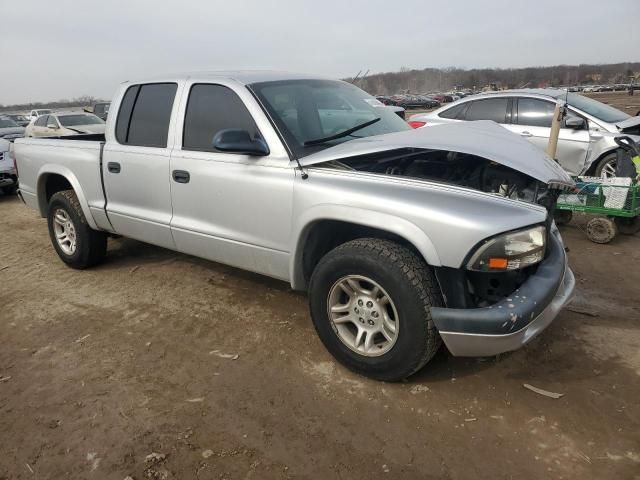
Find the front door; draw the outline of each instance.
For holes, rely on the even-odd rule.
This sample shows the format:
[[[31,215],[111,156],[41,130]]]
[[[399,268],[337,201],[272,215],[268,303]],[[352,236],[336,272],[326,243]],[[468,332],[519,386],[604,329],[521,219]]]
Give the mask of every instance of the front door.
[[[513,123],[507,127],[512,131],[521,135],[542,150],[546,150],[549,141],[551,130],[551,124],[555,108],[555,102],[526,97],[519,97],[514,108]],[[573,175],[580,174],[585,164],[589,146],[590,138],[588,129],[570,129],[563,126],[560,130],[556,155],[558,161],[565,171]]]
[[[171,144],[169,137],[172,116],[178,85],[174,83],[157,83],[130,86],[125,93],[118,111],[115,129],[115,141],[107,142],[104,149],[102,169],[107,200],[107,213],[116,233],[129,237],[168,248],[176,248],[169,228],[172,213],[171,202],[170,163]]]
[[[263,157],[258,157],[217,151],[212,144],[213,136],[222,129],[245,129],[253,136],[262,136],[255,120],[238,94],[231,87],[218,84],[192,84],[189,88],[183,123],[180,148],[177,144],[171,159],[173,217],[171,223],[172,233],[179,251],[282,279],[288,278],[294,170],[288,167],[288,161],[279,150]],[[276,143],[272,138],[271,147]],[[251,97],[246,100],[255,102]]]

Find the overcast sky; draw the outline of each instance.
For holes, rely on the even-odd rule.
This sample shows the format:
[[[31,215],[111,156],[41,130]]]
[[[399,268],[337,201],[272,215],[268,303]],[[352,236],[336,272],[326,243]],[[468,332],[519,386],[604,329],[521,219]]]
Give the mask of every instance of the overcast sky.
[[[514,67],[561,64],[606,63],[640,60],[640,0],[582,0],[578,1],[544,0],[468,0],[444,1],[404,0],[400,2],[377,0],[179,0],[175,1],[149,0],[53,0],[0,0],[2,27],[0,42],[0,104],[54,100],[88,94],[109,99],[121,81],[162,73],[209,70],[266,68],[345,77],[370,68],[372,72],[395,71],[403,67]]]

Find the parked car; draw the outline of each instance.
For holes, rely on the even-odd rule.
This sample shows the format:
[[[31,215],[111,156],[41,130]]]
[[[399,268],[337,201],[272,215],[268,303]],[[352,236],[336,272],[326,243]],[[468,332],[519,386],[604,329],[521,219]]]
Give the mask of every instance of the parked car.
[[[87,113],[91,113],[97,116],[103,120],[107,118],[110,106],[110,102],[100,102],[93,105],[89,110],[84,109]]]
[[[14,121],[17,125],[21,127],[25,127],[30,123],[30,119],[26,115],[20,114],[5,114],[4,116]]]
[[[26,127],[25,137],[38,137],[65,136],[83,134],[100,134],[105,132],[105,121],[92,114],[79,112],[61,112],[41,116]]]
[[[0,138],[11,139],[20,137],[24,135],[25,128],[17,124],[14,120],[7,116],[0,115]]]
[[[32,122],[36,119],[43,115],[46,115],[51,113],[52,111],[49,109],[33,109],[35,110],[31,110],[30,117]]]
[[[414,127],[430,126],[467,120],[492,120],[509,130],[522,136],[544,151],[548,143],[552,118],[556,102],[567,100],[569,113],[563,122],[558,143],[557,159],[564,169],[572,175],[584,174],[607,177],[615,176],[616,166],[616,151],[618,147],[614,139],[621,134],[640,136],[640,118],[631,116],[610,106],[579,94],[570,93],[563,90],[541,89],[524,89],[488,93],[464,99],[435,111],[411,116],[409,120]]]
[[[8,194],[13,194],[17,187],[17,175],[12,158],[10,154],[11,140],[0,137],[0,193],[7,195]]]
[[[338,360],[355,371],[382,380],[399,380],[412,374],[428,362],[443,341],[454,355],[481,356],[517,349],[542,331],[569,300],[575,283],[552,212],[560,190],[576,188],[567,173],[525,140],[490,122],[464,123],[414,130],[374,98],[350,83],[287,74],[241,72],[164,77],[143,82],[124,82],[116,95],[102,140],[28,138],[15,140],[15,151],[23,200],[47,219],[52,245],[62,261],[74,268],[88,268],[104,259],[109,234],[121,235],[287,281],[293,289],[308,291],[312,321],[324,345]],[[225,320],[225,328],[243,328],[262,319],[251,314],[239,322]],[[345,102],[355,108],[337,110]]]

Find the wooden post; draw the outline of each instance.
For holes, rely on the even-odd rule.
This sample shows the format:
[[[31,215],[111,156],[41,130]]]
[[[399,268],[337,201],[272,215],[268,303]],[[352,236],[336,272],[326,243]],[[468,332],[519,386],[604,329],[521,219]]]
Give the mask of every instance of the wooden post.
[[[555,108],[551,127],[551,131],[547,148],[546,152],[552,159],[556,158],[557,147],[561,124],[562,123],[563,113],[564,108],[559,101],[557,102]]]

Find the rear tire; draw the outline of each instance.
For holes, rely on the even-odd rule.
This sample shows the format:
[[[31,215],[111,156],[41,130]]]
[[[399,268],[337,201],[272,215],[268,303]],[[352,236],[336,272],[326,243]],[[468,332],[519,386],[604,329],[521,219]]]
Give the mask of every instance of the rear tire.
[[[437,351],[442,341],[431,318],[430,307],[442,305],[442,297],[435,278],[431,270],[417,254],[399,244],[386,240],[369,238],[354,240],[339,246],[324,256],[314,270],[310,283],[309,296],[311,315],[318,335],[329,352],[341,363],[357,373],[379,380],[398,381],[410,376],[424,366]],[[351,295],[337,286],[353,280],[361,287],[352,289]],[[336,311],[353,318],[345,322],[342,317],[336,318]],[[368,337],[379,328],[371,343],[367,346]],[[359,343],[358,335],[361,330],[368,330]],[[334,299],[341,295],[342,299],[336,304]],[[373,291],[380,292],[376,301]]]
[[[627,218],[625,217],[616,217],[615,222],[620,233],[626,235],[633,235],[640,232],[640,216]]]
[[[563,210],[557,209],[554,213],[554,219],[557,226],[562,226],[568,224],[572,219],[574,213],[570,210]]]
[[[73,189],[54,193],[50,199],[47,218],[50,237],[54,248],[63,262],[75,269],[84,269],[97,264],[102,261],[106,253],[107,237],[106,233],[90,229],[77,197]]]

